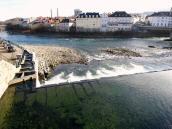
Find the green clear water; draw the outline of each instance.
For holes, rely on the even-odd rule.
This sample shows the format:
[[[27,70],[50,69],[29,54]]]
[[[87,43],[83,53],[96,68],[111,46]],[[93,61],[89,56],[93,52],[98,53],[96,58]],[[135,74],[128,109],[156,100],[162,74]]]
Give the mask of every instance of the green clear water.
[[[172,74],[172,71],[165,71],[167,72],[152,73],[133,75],[113,78],[109,78],[97,80],[94,81],[68,85],[45,88],[38,89],[35,93],[28,93],[20,92],[16,93],[15,98],[12,109],[9,116],[6,118],[8,127],[12,129],[26,128],[31,129],[41,128],[56,129],[170,129],[172,122],[172,82],[171,78]]]

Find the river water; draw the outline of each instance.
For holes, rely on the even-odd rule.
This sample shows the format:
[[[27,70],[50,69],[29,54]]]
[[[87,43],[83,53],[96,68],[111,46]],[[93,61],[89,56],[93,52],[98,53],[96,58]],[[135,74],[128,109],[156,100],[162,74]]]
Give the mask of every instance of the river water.
[[[172,69],[172,50],[166,50],[161,48],[166,47],[172,47],[172,43],[163,41],[165,38],[94,38],[60,38],[54,35],[53,36],[47,35],[38,35],[36,36],[30,35],[10,34],[5,32],[0,33],[0,37],[1,37],[19,44],[23,44],[46,45],[54,45],[72,48],[86,55],[89,60],[88,65],[74,64],[62,65],[58,66],[54,72],[54,76],[48,81],[44,84],[51,84],[67,82],[71,82],[83,80],[94,79],[98,79],[104,77],[111,77],[120,75],[124,75],[154,71],[159,71],[163,70]],[[135,51],[141,53],[144,57],[137,58],[119,57],[106,54],[101,52],[101,49],[106,48],[114,48],[112,47],[124,48],[128,48]],[[147,46],[153,46],[157,48],[150,48]]]
[[[10,40],[19,44],[53,45],[62,46],[76,49],[78,51],[85,54],[89,59],[88,65],[75,64],[71,64],[58,66],[54,73],[56,75],[46,82],[46,84],[56,84],[68,81],[70,82],[93,79],[97,79],[99,80],[91,82],[74,84],[69,84],[69,87],[65,87],[57,89],[53,89],[49,88],[49,104],[52,100],[63,105],[61,108],[60,113],[64,111],[69,115],[65,116],[71,118],[77,114],[79,118],[78,121],[83,119],[85,126],[90,125],[88,126],[94,125],[95,128],[104,129],[103,127],[124,129],[162,129],[164,128],[171,129],[172,121],[172,103],[171,99],[172,95],[172,90],[171,72],[166,72],[150,74],[143,74],[120,77],[115,77],[113,76],[125,75],[155,71],[159,71],[172,69],[172,50],[162,49],[164,47],[172,47],[172,43],[163,41],[165,38],[104,38],[100,39],[76,38],[59,38],[58,36],[40,35],[38,36],[14,35],[5,33],[0,33],[0,37]],[[128,48],[141,53],[145,57],[128,58],[112,56],[105,54],[100,51],[103,48],[114,48],[112,47]],[[35,94],[35,99],[39,98],[40,93],[47,93],[42,91]],[[76,111],[74,110],[77,106],[80,110]],[[147,46],[153,46],[157,48],[150,48]],[[105,79],[98,79],[103,77],[109,77]],[[79,99],[74,101],[78,96],[79,94]],[[36,100],[41,102],[41,99]],[[52,93],[59,91],[58,93]]]

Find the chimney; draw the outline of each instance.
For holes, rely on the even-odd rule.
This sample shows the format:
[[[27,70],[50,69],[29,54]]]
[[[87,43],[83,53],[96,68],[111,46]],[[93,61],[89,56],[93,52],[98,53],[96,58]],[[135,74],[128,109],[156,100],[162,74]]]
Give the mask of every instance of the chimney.
[[[57,17],[59,17],[58,7],[57,10]]]
[[[50,11],[51,15],[51,19],[53,17],[52,14],[52,9]]]

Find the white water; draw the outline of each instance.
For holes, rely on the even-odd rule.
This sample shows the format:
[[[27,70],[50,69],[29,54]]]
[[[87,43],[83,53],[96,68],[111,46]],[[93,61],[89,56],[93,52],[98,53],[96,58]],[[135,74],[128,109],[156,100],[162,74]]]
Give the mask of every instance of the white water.
[[[76,82],[86,80],[99,79],[105,77],[113,77],[121,75],[128,75],[132,74],[148,72],[144,67],[139,65],[134,64],[130,64],[132,65],[132,68],[128,68],[124,65],[118,66],[112,66],[113,70],[108,70],[104,68],[101,68],[97,70],[95,75],[94,75],[89,71],[88,70],[86,74],[84,75],[86,76],[78,76],[74,75],[74,73],[72,72],[66,76],[64,78],[64,72],[62,72],[59,74],[50,79],[51,80],[46,81],[44,85],[56,84],[68,82],[70,83],[71,82]]]

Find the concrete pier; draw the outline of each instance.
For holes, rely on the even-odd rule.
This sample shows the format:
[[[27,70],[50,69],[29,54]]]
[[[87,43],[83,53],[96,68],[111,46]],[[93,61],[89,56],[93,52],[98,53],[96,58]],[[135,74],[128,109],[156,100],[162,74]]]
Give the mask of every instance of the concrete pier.
[[[170,33],[170,39],[172,39],[172,30]]]

